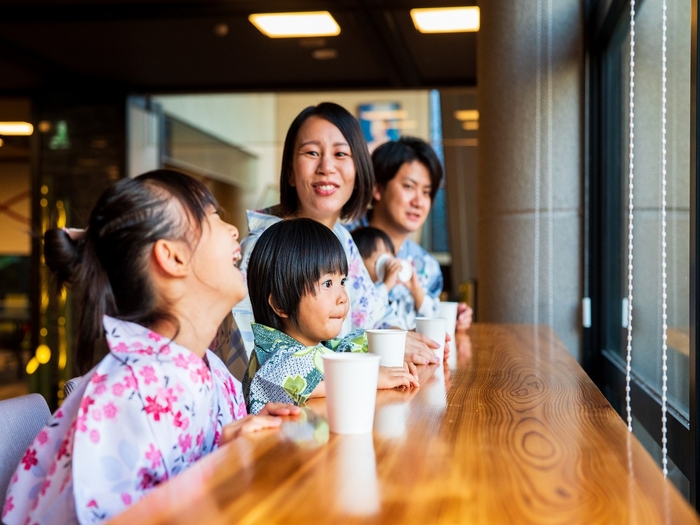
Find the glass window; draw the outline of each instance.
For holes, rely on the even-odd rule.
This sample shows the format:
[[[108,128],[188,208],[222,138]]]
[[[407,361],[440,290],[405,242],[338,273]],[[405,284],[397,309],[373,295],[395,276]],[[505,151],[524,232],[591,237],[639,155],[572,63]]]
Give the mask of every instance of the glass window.
[[[633,372],[659,396],[661,389],[662,297],[662,253],[661,180],[662,158],[661,134],[662,112],[662,0],[647,0],[641,4],[636,19],[634,124],[634,193],[633,308]],[[667,54],[667,132],[666,262],[667,266],[668,364],[668,386],[671,405],[688,419],[689,395],[689,257],[690,177],[690,0],[668,3]],[[620,207],[623,231],[620,246],[622,291],[625,298],[627,287],[627,202],[628,166],[623,161],[623,184]],[[629,116],[629,31],[620,51],[622,55],[622,102],[620,115],[625,131]],[[623,132],[622,159],[629,159],[629,135]],[[619,349],[622,357],[626,348],[626,330],[622,328]]]
[[[661,424],[660,410],[662,379],[662,6],[662,0],[639,1],[635,25],[634,133],[633,316],[632,379],[637,392],[644,391],[645,402],[638,402],[633,388],[632,409],[639,432],[659,440]],[[666,145],[666,241],[668,344],[668,407],[673,418],[681,423],[680,430],[689,430],[690,412],[690,318],[690,174],[691,85],[691,1],[667,2]],[[603,186],[604,192],[601,249],[602,273],[603,355],[624,374],[627,341],[626,310],[628,275],[628,220],[630,77],[630,37],[628,16],[623,16],[603,55],[601,118],[604,133],[601,145]],[[624,392],[613,401],[624,415]],[[677,484],[687,490],[687,480],[677,474]],[[670,456],[681,457],[675,450],[669,450]],[[686,473],[690,471],[687,465],[678,465]]]

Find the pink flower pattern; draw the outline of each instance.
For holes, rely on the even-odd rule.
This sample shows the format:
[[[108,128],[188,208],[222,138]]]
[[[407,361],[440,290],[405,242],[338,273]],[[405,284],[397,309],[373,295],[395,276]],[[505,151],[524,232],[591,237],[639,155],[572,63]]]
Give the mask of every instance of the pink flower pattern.
[[[121,383],[117,383],[112,386],[112,392],[115,396],[119,397],[123,394],[125,390],[125,386]]]
[[[144,377],[145,384],[148,385],[151,383],[155,383],[159,380],[156,376],[154,368],[151,366],[146,366],[138,373]]]
[[[222,426],[246,415],[241,385],[231,377],[223,363],[209,351],[205,360],[173,342],[158,348],[161,336],[138,325],[105,317],[105,327],[111,351],[64,402],[26,452],[12,479],[3,509],[2,520],[9,525],[50,520],[94,523],[111,517],[137,501],[151,489],[217,447]],[[74,509],[75,515],[58,517],[50,514],[55,508]],[[140,458],[127,465],[121,457]],[[109,465],[122,465],[116,470],[106,471]],[[75,505],[61,502],[74,500]],[[125,492],[124,486],[134,487]]]
[[[181,448],[183,454],[187,452],[191,447],[192,443],[192,436],[189,434],[183,434],[178,437],[178,442]]]
[[[189,366],[189,364],[187,360],[183,354],[179,354],[174,358],[175,365],[186,370]]]
[[[154,469],[160,465],[162,458],[161,452],[155,448],[153,444],[151,443],[148,450],[145,455],[147,459],[151,462],[151,468]]]
[[[14,509],[13,500],[13,496],[11,496],[5,501],[4,508],[3,506],[2,518],[4,519],[7,514]]]
[[[21,458],[21,463],[25,470],[29,470],[33,466],[38,464],[38,461],[36,457],[36,450],[29,448],[25,453],[22,459]]]
[[[110,419],[114,419],[116,416],[118,410],[116,406],[113,402],[109,402],[104,406],[103,411],[106,418]]]

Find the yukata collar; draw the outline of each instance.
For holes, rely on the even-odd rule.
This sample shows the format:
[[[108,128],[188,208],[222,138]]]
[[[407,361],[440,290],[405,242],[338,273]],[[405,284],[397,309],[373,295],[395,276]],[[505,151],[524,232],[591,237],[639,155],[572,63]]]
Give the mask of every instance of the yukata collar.
[[[259,210],[247,210],[246,213],[248,225],[249,232],[263,231],[273,224],[283,220],[283,216],[280,204],[272,207]]]
[[[259,323],[250,323],[255,339],[255,346],[266,352],[272,352],[279,343],[296,349],[325,347],[324,340],[314,346],[308,346],[281,331],[276,328],[272,328]]]
[[[315,348],[319,346],[323,346],[322,342],[314,346],[307,346],[283,332],[277,329],[258,323],[251,323],[252,330],[256,341],[256,345],[266,352],[270,351],[275,343],[281,343],[296,348]]]
[[[114,318],[104,314],[103,321],[107,343],[111,352],[116,354],[149,355],[157,355],[161,358],[170,358],[177,353],[187,355],[189,360],[205,362],[202,358],[190,350],[166,337],[150,329],[139,324]]]

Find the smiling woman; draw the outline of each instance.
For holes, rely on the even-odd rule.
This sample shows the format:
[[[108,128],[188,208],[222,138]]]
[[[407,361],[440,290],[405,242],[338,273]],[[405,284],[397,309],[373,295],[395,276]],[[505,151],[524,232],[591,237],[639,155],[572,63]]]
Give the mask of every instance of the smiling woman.
[[[283,149],[280,179],[280,205],[264,210],[248,212],[249,236],[242,241],[241,270],[246,277],[251,253],[260,235],[275,223],[292,218],[310,218],[330,228],[340,242],[346,255],[348,267],[346,288],[350,304],[349,312],[342,324],[340,335],[344,336],[357,329],[401,327],[400,321],[388,303],[387,296],[378,291],[367,271],[357,248],[349,232],[339,221],[356,221],[365,211],[371,199],[374,179],[370,156],[359,123],[347,110],[335,103],[325,102],[315,106],[309,106],[294,119],[287,133]],[[245,350],[218,348],[218,352],[234,376],[241,377],[247,368],[248,358],[253,348],[253,332],[251,325],[255,319],[250,300],[246,298],[234,308],[233,313],[245,345]],[[431,349],[439,345],[421,335],[412,333],[405,353],[415,364],[424,364],[437,359]],[[284,257],[294,258],[296,253],[287,253]]]
[[[302,217],[316,220],[331,229],[342,245],[348,267],[346,290],[349,297],[349,312],[342,324],[341,335],[346,335],[355,329],[395,325],[397,321],[384,297],[378,295],[349,232],[339,221],[357,219],[365,210],[370,201],[373,182],[373,173],[369,153],[358,122],[347,110],[336,104],[327,102],[305,108],[290,125],[284,144],[280,177],[280,205],[264,210],[247,212],[250,235],[242,242],[241,270],[246,278],[250,256],[260,235],[274,223],[294,217]],[[232,310],[246,346],[247,357],[239,352],[225,360],[231,372],[240,377],[247,366],[247,358],[252,350],[253,336],[251,324],[254,318],[251,301],[247,298]],[[294,258],[295,253],[287,253],[284,257]]]

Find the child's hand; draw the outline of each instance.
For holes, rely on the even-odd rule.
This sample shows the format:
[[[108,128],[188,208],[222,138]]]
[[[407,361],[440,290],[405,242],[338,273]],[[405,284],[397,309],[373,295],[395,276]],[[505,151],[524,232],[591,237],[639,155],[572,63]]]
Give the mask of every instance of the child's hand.
[[[458,309],[456,326],[456,330],[468,330],[471,325],[473,317],[473,311],[471,307],[465,303],[458,303]]]
[[[268,415],[273,416],[281,416],[296,415],[301,413],[301,409],[299,407],[292,404],[275,402],[269,402],[264,406],[258,414],[260,416]]]
[[[260,430],[271,428],[276,428],[280,426],[283,421],[278,417],[267,415],[250,415],[226,425],[222,429],[222,433],[219,442],[220,446],[225,444],[245,434],[256,432]]]
[[[257,415],[249,415],[242,419],[233,422],[223,427],[219,443],[221,445],[233,440],[242,435],[259,431],[260,430],[279,427],[283,421],[277,416],[291,416],[300,414],[302,410],[298,407],[290,404],[282,403],[267,403]]]
[[[386,367],[380,366],[379,371],[378,384],[377,389],[390,389],[403,386],[404,387],[418,387],[419,385],[417,371],[414,364],[404,363],[404,367]]]
[[[386,262],[384,268],[384,272],[385,276],[383,281],[386,287],[389,291],[398,284],[399,280],[398,275],[402,268],[402,264],[401,260],[396,258],[392,258]]]

